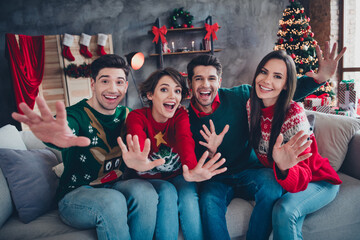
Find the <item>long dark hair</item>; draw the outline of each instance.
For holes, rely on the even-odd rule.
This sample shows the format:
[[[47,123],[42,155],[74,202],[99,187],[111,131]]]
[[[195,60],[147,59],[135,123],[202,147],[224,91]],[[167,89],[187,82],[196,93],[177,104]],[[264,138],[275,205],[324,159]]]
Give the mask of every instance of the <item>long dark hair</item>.
[[[292,58],[283,50],[271,52],[264,57],[258,65],[254,76],[250,98],[250,107],[251,111],[250,118],[250,143],[254,149],[257,149],[259,145],[261,137],[261,117],[262,113],[261,110],[264,106],[262,100],[257,96],[256,91],[256,84],[255,80],[264,66],[269,60],[273,59],[277,59],[281,60],[286,64],[287,72],[286,87],[281,92],[275,104],[269,143],[269,149],[267,153],[268,159],[271,161],[273,161],[272,155],[273,147],[279,134],[287,113],[290,107],[290,104],[295,92],[296,88],[296,81],[297,81],[295,64]]]

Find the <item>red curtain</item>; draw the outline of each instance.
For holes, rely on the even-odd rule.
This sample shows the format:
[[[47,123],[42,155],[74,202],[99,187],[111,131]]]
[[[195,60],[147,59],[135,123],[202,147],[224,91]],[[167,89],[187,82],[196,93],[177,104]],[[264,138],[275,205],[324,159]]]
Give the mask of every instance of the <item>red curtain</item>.
[[[44,42],[44,36],[31,36],[19,35],[19,42],[18,44],[14,33],[13,35],[8,33],[6,37],[7,55],[9,62],[14,88],[17,107],[22,102],[27,103],[30,108],[33,109],[35,102],[35,98],[39,92],[38,88],[42,81],[44,70],[44,55],[45,51]],[[17,111],[21,112],[19,107]]]

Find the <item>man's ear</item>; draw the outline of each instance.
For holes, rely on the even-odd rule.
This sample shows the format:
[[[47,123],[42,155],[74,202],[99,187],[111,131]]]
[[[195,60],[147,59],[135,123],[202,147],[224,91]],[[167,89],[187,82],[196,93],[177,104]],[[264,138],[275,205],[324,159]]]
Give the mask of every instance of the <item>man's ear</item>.
[[[91,79],[91,90],[94,91],[95,89],[94,84],[95,86],[95,81],[92,77]]]
[[[221,87],[222,79],[221,77],[219,80],[219,87]]]

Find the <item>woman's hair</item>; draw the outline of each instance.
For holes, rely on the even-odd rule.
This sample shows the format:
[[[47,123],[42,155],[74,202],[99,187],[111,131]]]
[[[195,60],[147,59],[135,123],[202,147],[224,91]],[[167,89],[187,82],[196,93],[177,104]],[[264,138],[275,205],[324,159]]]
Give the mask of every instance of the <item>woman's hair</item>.
[[[261,61],[257,67],[252,84],[252,88],[250,96],[250,107],[251,111],[250,118],[250,143],[254,149],[257,149],[259,145],[261,136],[261,117],[262,113],[261,111],[264,106],[262,100],[257,96],[256,91],[256,84],[255,80],[264,66],[269,60],[273,59],[277,59],[281,60],[285,63],[287,70],[286,77],[286,87],[281,91],[279,96],[275,104],[269,143],[269,149],[267,155],[269,160],[273,161],[272,155],[273,147],[279,134],[287,113],[290,107],[290,104],[295,92],[297,83],[296,70],[295,64],[292,58],[283,50],[271,52],[264,57]]]
[[[169,67],[166,67],[168,68],[158,70],[152,73],[145,81],[141,83],[139,87],[140,89],[140,94],[145,103],[149,104],[151,107],[152,103],[147,97],[147,93],[152,92],[150,93],[154,93],[156,87],[160,79],[164,76],[168,76],[172,78],[181,88],[182,89],[181,96],[182,94],[181,101],[189,94],[188,88],[186,82],[186,78],[181,75],[178,71],[173,68]]]

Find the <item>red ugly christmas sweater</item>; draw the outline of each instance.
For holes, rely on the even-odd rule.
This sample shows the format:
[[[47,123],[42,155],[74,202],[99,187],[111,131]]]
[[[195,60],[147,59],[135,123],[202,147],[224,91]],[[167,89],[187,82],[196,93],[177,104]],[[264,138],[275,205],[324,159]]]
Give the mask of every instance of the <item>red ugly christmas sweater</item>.
[[[138,136],[141,150],[143,151],[145,139],[149,138],[151,142],[151,148],[148,159],[153,160],[161,158],[165,158],[165,164],[144,172],[136,172],[140,177],[145,178],[167,179],[181,174],[183,164],[187,165],[191,170],[195,167],[197,163],[195,152],[195,145],[190,128],[189,118],[187,113],[183,108],[179,108],[175,113],[173,117],[169,119],[164,123],[158,123],[152,118],[151,108],[145,107],[145,108],[134,110],[129,113],[126,121],[127,133],[129,134]]]
[[[288,142],[297,132],[304,130],[305,134],[309,134],[312,141],[311,146],[306,149],[303,154],[311,152],[312,156],[289,169],[287,177],[283,179],[277,176],[277,170],[276,172],[275,162],[270,162],[267,157],[269,146],[270,136],[274,110],[274,106],[269,107],[262,109],[261,126],[261,137],[259,147],[255,151],[261,163],[266,167],[273,168],[276,180],[286,191],[294,193],[305,190],[307,187],[309,182],[326,181],[332,184],[341,184],[342,182],[336,172],[331,166],[328,159],[323,157],[318,153],[318,149],[314,134],[308,121],[304,110],[300,105],[295,102],[292,102],[281,129],[281,132],[284,137],[284,143]],[[250,115],[250,100],[248,100],[247,106],[248,118]]]

